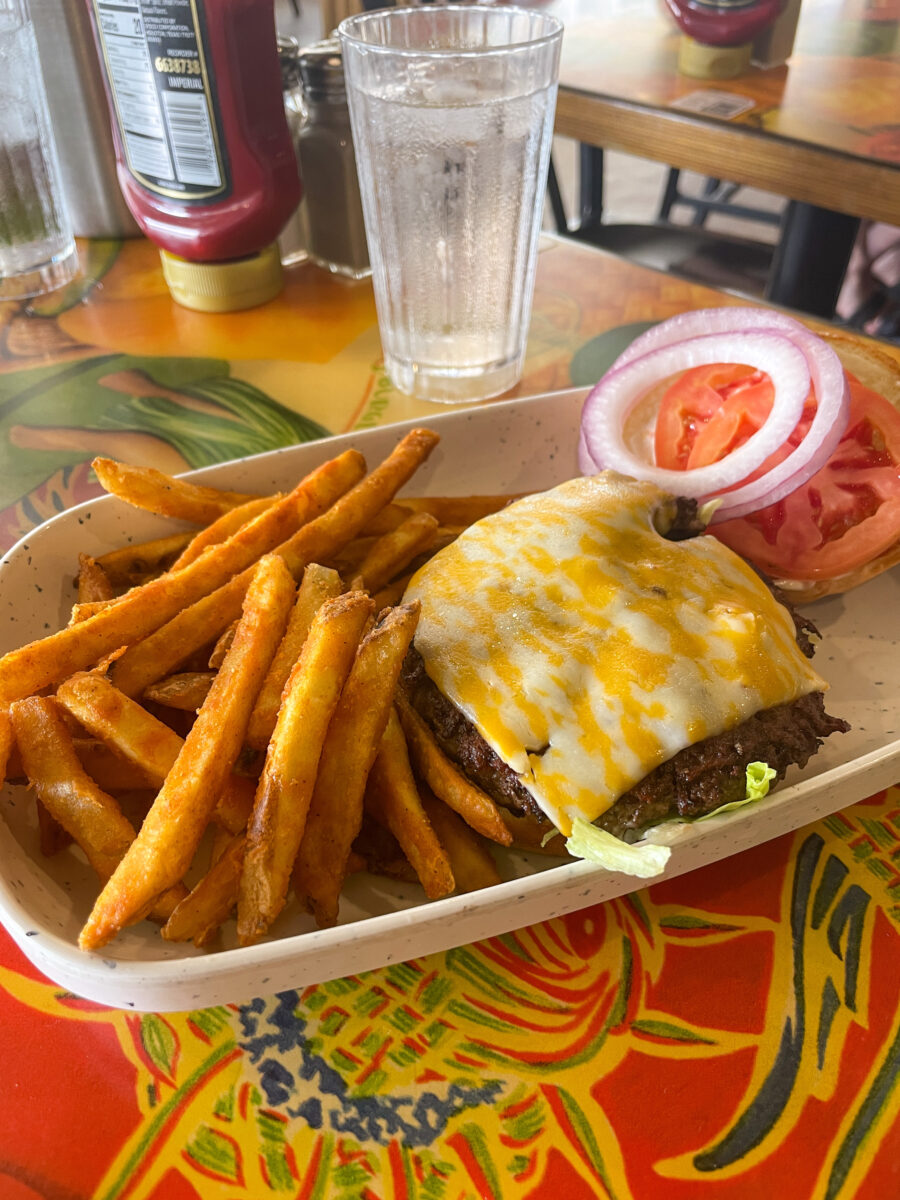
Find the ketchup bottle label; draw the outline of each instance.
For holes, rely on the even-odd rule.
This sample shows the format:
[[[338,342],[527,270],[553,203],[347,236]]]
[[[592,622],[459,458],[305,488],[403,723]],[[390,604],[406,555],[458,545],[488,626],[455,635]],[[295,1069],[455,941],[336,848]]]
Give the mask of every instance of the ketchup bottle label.
[[[202,0],[93,0],[97,30],[128,168],[137,181],[152,192],[188,201],[226,196],[231,189],[210,60],[204,46]]]

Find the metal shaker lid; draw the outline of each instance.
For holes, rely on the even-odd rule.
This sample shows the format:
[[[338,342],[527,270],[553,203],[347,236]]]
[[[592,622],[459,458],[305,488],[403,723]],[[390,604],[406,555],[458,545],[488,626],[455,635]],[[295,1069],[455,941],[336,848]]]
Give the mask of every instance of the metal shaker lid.
[[[299,60],[300,48],[298,40],[294,37],[279,34],[276,39],[279,64],[281,70],[282,86],[282,91],[289,91],[300,84],[300,69]]]
[[[336,38],[330,38],[301,48],[299,54],[299,68],[304,91],[310,98],[342,98],[345,94],[345,84],[340,41]]]

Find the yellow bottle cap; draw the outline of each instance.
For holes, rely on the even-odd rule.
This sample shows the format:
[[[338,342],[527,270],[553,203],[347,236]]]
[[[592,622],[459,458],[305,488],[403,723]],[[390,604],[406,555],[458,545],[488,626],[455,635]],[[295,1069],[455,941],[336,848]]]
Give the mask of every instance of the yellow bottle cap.
[[[197,262],[189,261],[164,250],[160,250],[163,273],[173,299],[184,307],[203,312],[211,313],[235,311],[261,305],[278,294],[282,286],[281,264],[277,244],[273,243],[256,254],[239,259],[216,262]]]
[[[682,35],[679,42],[678,69],[681,74],[701,79],[729,79],[743,74],[750,66],[752,47],[752,42],[734,46],[711,46],[700,43],[686,35]]]

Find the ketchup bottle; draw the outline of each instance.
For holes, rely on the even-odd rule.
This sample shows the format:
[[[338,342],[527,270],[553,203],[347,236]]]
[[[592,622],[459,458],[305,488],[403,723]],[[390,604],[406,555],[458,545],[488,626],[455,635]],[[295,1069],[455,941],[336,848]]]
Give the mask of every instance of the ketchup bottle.
[[[703,77],[725,78],[740,74],[749,66],[753,40],[776,20],[786,0],[666,0],[667,6],[684,35],[679,51],[679,69],[685,74]]]
[[[301,199],[299,173],[284,111],[274,20],[274,0],[88,0],[111,112],[119,182],[128,205],[142,231],[160,247],[164,273],[175,300],[202,311],[228,311],[264,303],[281,289],[281,271],[276,238]]]

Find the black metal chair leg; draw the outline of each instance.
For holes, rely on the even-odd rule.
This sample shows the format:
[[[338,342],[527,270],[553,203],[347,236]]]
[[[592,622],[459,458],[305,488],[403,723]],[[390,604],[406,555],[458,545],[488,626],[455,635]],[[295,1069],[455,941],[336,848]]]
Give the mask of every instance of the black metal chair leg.
[[[860,219],[811,205],[791,200],[786,211],[766,293],[766,299],[817,316],[832,318],[860,223]]]
[[[563,203],[555,167],[551,156],[549,166],[547,187],[550,204],[557,233],[564,235],[569,232],[567,219]]]

